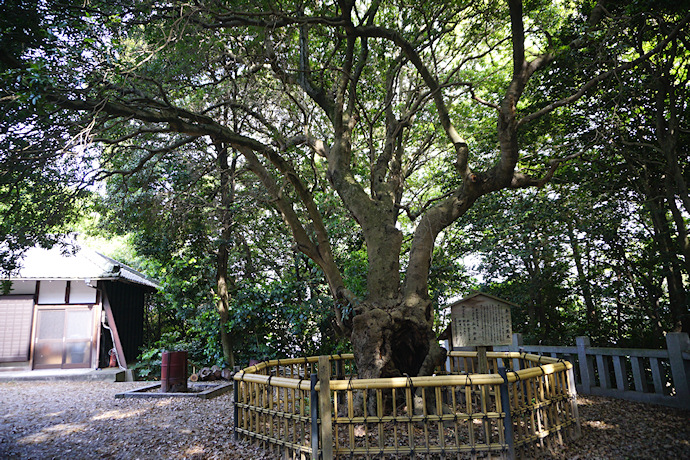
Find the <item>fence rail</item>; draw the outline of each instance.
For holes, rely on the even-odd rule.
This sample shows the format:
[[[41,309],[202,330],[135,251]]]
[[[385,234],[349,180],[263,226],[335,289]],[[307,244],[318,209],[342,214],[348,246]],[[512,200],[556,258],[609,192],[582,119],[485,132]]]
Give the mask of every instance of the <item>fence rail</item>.
[[[494,350],[520,350],[541,355],[567,359],[575,365],[576,384],[578,393],[607,396],[623,399],[657,404],[686,409],[690,409],[690,340],[687,333],[667,333],[666,338],[667,349],[663,350],[591,347],[589,337],[576,337],[576,346],[545,346],[523,345],[521,334],[513,334],[513,345],[505,347],[495,347]]]
[[[516,352],[487,352],[489,374],[477,374],[477,352],[450,352],[448,368],[431,377],[408,377],[384,379],[357,379],[353,355],[349,354],[270,361],[247,368],[235,375],[235,436],[247,439],[287,457],[333,458],[422,456],[428,458],[474,458],[478,455],[498,455],[513,459],[516,451],[539,449],[551,440],[562,441],[563,436],[579,437],[579,429],[572,364],[560,359]]]

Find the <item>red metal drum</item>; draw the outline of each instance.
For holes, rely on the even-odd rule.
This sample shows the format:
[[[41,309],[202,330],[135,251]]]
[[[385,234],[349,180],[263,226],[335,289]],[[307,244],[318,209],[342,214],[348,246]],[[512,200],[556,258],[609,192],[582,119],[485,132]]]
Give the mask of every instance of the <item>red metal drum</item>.
[[[161,392],[184,392],[188,390],[187,381],[187,351],[179,351],[171,352],[165,351],[162,353],[161,374]]]

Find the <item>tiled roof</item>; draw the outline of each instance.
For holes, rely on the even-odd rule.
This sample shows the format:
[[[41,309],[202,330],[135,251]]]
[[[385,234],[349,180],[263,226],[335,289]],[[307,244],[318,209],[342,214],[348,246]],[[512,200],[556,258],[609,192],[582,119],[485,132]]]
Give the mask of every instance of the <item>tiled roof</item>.
[[[22,260],[20,269],[11,276],[13,280],[33,280],[56,279],[72,280],[77,279],[106,280],[121,280],[158,289],[159,285],[156,281],[149,278],[132,268],[113,259],[81,245],[76,245],[78,249],[75,253],[65,252],[58,246],[48,249],[36,247],[29,249]]]

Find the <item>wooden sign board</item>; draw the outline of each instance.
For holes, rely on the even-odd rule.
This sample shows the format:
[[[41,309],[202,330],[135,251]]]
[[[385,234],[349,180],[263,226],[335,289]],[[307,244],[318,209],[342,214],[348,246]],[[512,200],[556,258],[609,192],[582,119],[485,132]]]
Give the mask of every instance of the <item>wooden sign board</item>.
[[[508,345],[512,343],[512,329],[510,307],[510,303],[494,297],[479,293],[466,298],[452,305],[451,309],[452,347]]]

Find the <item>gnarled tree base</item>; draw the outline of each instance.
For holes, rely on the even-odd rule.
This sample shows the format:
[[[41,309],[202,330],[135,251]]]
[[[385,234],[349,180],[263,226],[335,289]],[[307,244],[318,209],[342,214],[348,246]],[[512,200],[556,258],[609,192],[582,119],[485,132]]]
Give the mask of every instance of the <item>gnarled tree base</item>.
[[[415,306],[410,307],[398,302],[386,306],[376,305],[366,309],[353,320],[352,344],[357,364],[359,378],[371,378],[431,375],[436,367],[442,363],[445,357],[445,351],[440,347],[432,326],[430,307],[430,302],[422,308]]]
[[[430,302],[423,306],[410,307],[400,303],[383,306],[378,305],[371,307],[354,318],[353,325],[352,342],[359,378],[363,379],[426,375],[431,375],[436,367],[442,363],[447,353],[440,347],[432,327]],[[373,393],[368,399],[368,413],[374,411],[376,401]],[[363,409],[364,404],[360,395],[354,405],[357,412]],[[384,407],[390,408],[394,402],[390,400],[384,401]]]

